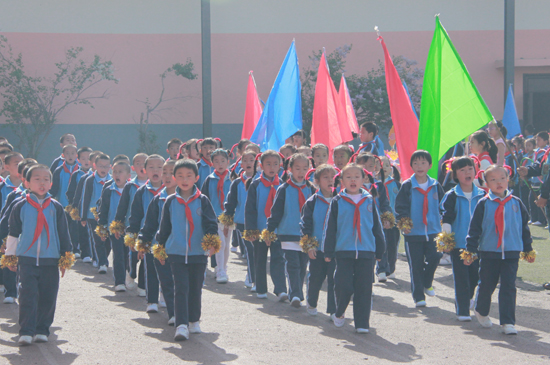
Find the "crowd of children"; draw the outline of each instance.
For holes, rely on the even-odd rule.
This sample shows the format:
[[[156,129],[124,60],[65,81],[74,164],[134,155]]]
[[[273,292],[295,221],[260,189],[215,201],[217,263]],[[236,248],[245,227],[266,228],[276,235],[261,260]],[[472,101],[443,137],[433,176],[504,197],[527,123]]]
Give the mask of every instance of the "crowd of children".
[[[492,294],[500,279],[499,314],[504,333],[515,334],[515,282],[519,258],[534,262],[528,223],[545,225],[545,207],[550,194],[548,178],[548,133],[542,132],[534,138],[515,137],[508,145],[502,125],[496,123],[472,135],[462,157],[455,156],[441,164],[444,178],[441,182],[427,175],[434,162],[428,151],[416,151],[409,162],[414,174],[402,180],[398,163],[385,154],[376,123],[361,124],[358,151],[346,142],[331,150],[323,144],[307,147],[305,132],[297,131],[279,151],[264,150],[244,138],[228,152],[218,138],[192,139],[184,143],[176,137],[167,143],[168,160],[159,155],[111,156],[87,147],[78,148],[76,138],[69,133],[60,138],[62,153],[49,168],[16,152],[6,140],[0,141],[0,155],[2,163],[0,239],[5,239],[2,276],[6,303],[20,302],[20,345],[47,341],[54,315],[60,269],[62,276],[74,257],[97,268],[100,275],[108,272],[111,251],[115,292],[137,289],[138,296],[146,298],[146,312],[159,313],[159,306],[168,309],[168,325],[176,326],[175,340],[187,340],[190,334],[200,333],[201,295],[208,263],[214,268],[218,284],[228,283],[229,252],[239,252],[248,264],[244,284],[260,299],[268,298],[267,265],[269,252],[269,272],[277,299],[299,309],[305,300],[306,312],[316,316],[320,289],[327,280],[327,312],[336,327],[343,327],[345,310],[352,299],[354,322],[357,333],[368,333],[374,281],[394,280],[399,240],[404,235],[405,254],[409,264],[412,298],[416,307],[426,307],[426,296],[434,297],[433,277],[443,255],[448,255],[454,278],[456,313],[458,321],[471,321],[471,309],[482,327],[492,326],[488,316]]]

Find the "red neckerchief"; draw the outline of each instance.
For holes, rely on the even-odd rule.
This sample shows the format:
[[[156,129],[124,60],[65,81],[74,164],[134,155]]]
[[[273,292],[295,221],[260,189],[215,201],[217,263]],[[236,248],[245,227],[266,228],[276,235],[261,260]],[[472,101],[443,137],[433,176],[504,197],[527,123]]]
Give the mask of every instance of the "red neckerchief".
[[[498,249],[501,245],[504,232],[504,205],[512,199],[512,195],[507,196],[504,200],[496,199],[495,200],[499,205],[496,210],[495,213],[494,220],[495,218],[495,229],[498,236],[498,242],[497,247]]]
[[[232,169],[231,170],[232,172],[236,170],[237,167],[242,158],[243,157],[239,157],[235,163]]]
[[[549,153],[550,153],[550,147],[545,153],[542,158],[541,160],[541,164],[545,163],[547,161]]]
[[[188,246],[191,247],[191,239],[194,229],[194,225],[193,218],[191,210],[188,205],[192,203],[192,202],[200,197],[201,193],[199,189],[196,189],[196,191],[194,195],[190,197],[188,201],[187,202],[182,198],[177,195],[176,194],[176,199],[179,203],[184,205],[185,207],[185,212],[186,218],[189,224],[189,229]]]
[[[225,179],[227,175],[229,172],[229,170],[226,170],[222,173],[221,174],[217,172],[217,170],[213,171],[215,172],[216,176],[218,176],[219,180],[217,184],[217,189],[218,197],[220,204],[222,210],[224,210],[224,204],[225,198],[224,187]]]
[[[151,186],[152,187],[147,186],[147,190],[155,196],[164,188],[164,184],[163,184],[156,190]],[[147,181],[146,186],[148,183]]]
[[[205,163],[210,167],[213,167],[213,163],[208,161],[203,157],[201,157],[201,160]]]
[[[427,216],[429,208],[428,194],[434,186],[432,184],[426,191],[419,187],[416,187],[417,191],[421,193],[424,197],[423,204],[423,222],[427,227]]]
[[[341,194],[342,199],[343,199],[350,204],[355,207],[354,213],[353,226],[357,233],[357,237],[361,243],[360,216],[360,206],[366,201],[368,197],[367,196],[361,199],[357,204],[350,198],[346,196],[342,195]]]
[[[487,151],[484,151],[477,156],[480,162],[484,160],[486,160],[490,162],[492,164],[494,163],[492,159]]]
[[[386,189],[386,194],[389,201],[390,199],[388,185],[393,182],[394,182],[394,179],[390,179],[385,182],[384,181],[384,185]]]
[[[62,165],[65,172],[70,174],[71,175],[78,169],[78,165],[75,163],[75,164],[70,170],[66,164],[65,160]],[[71,170],[72,168],[72,172]]]
[[[246,183],[246,178],[245,180],[244,175],[245,171],[243,170],[240,175],[241,182],[244,184]]]
[[[38,213],[37,218],[37,222],[32,243],[31,244],[25,253],[29,251],[32,247],[41,234],[43,229],[45,228],[47,234],[48,248],[50,241],[49,226],[43,211],[45,209],[49,206],[51,201],[51,196],[44,200],[42,206],[37,202],[31,199],[30,195],[29,193],[26,197],[27,202],[34,208],[36,209]]]
[[[263,173],[260,175],[260,179],[264,186],[270,188],[270,190],[269,194],[267,198],[266,205],[264,209],[264,213],[267,219],[271,216],[271,209],[273,205],[274,199],[276,192],[276,190],[275,186],[279,185],[279,179],[278,175],[275,175],[273,182],[271,182],[265,178]]]
[[[298,186],[293,182],[291,178],[286,182],[290,185],[290,186],[298,190],[299,200],[299,208],[301,213],[302,208],[306,201],[305,196],[303,192],[303,189],[307,188],[307,184],[304,183],[302,186]]]

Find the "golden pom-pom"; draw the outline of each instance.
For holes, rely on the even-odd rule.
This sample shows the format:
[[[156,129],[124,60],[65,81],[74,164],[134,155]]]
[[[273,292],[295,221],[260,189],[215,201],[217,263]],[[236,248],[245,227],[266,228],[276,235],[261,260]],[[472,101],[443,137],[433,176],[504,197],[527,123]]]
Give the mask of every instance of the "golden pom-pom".
[[[227,215],[224,213],[222,213],[218,218],[219,222],[224,225],[224,226],[233,228],[234,226],[234,216],[228,215]]]
[[[13,255],[3,255],[0,260],[0,268],[3,268],[16,267],[18,263],[18,259],[17,256]]]
[[[261,232],[260,236],[260,240],[266,242],[266,241],[273,242],[277,240],[277,235],[273,232],[271,232],[266,229],[265,229]]]
[[[135,248],[136,240],[137,238],[137,234],[133,233],[127,233],[124,237],[124,242],[125,246],[132,248]]]
[[[411,218],[409,217],[402,217],[397,224],[398,227],[401,231],[412,230],[413,226],[413,222]]]
[[[381,219],[383,224],[387,222],[387,224],[388,222],[390,227],[394,227],[395,225],[395,218],[392,212],[388,211],[381,215]]]
[[[161,261],[165,261],[168,257],[164,246],[157,243],[158,244],[153,245],[152,249],[154,257],[158,260]]]
[[[111,234],[115,235],[115,233],[117,233],[122,236],[123,234],[124,236],[125,229],[125,225],[120,221],[112,221],[109,227],[109,230]]]
[[[521,252],[520,255],[520,259],[526,261],[533,261],[536,257],[537,252],[534,250],[533,250],[529,252]]]
[[[439,252],[443,252],[447,253],[454,249],[456,245],[456,243],[454,237],[454,233],[450,233],[442,232],[437,235],[435,239],[436,245],[436,247]]]
[[[317,240],[315,237],[311,237],[308,235],[304,235],[301,239],[299,243],[301,247],[303,252],[307,253],[311,250],[316,250],[319,245]]]
[[[75,207],[74,206],[70,212],[70,217],[75,221],[80,221],[81,219],[79,212],[79,209]]]
[[[138,238],[135,242],[135,249],[139,252],[146,253],[150,253],[151,251],[151,246],[152,242],[151,241],[145,242],[142,240]]]
[[[99,216],[98,214],[97,207],[92,207],[94,208],[90,208],[90,212],[93,214],[94,218],[96,221],[99,220]]]
[[[204,251],[208,251],[213,248],[214,249],[214,253],[218,253],[221,247],[221,240],[219,236],[214,234],[206,234],[203,238],[201,245]]]
[[[69,269],[73,266],[76,261],[76,259],[74,253],[70,252],[66,252],[65,255],[60,257],[58,265],[60,269],[65,269],[65,270]]]
[[[460,259],[465,260],[463,261],[473,262],[478,259],[478,255],[474,253],[468,251],[464,249],[463,249],[461,250],[460,251]]]
[[[67,205],[64,209],[66,213],[70,215],[73,209],[72,205]]]
[[[252,242],[258,240],[260,235],[260,231],[258,230],[244,230],[242,237],[246,240],[250,242]]]
[[[106,226],[98,225],[95,230],[95,232],[102,240],[106,240],[109,236],[109,232]]]

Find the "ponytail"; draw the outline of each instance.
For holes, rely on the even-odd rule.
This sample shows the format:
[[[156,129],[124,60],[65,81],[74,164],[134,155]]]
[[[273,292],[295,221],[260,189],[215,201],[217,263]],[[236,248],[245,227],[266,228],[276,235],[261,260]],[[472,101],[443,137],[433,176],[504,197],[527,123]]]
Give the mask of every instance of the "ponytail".
[[[283,161],[283,165],[284,173],[281,178],[281,180],[285,182],[289,179],[290,175],[289,176],[288,170],[290,159],[291,158],[284,159],[286,158],[282,157]]]
[[[375,198],[378,197],[378,192],[374,178],[372,174],[373,173],[371,173],[365,169],[362,169],[367,178],[368,177],[370,185],[371,183],[370,193],[374,199]]]
[[[487,151],[489,153],[491,160],[492,158],[493,163],[495,163],[497,162],[498,154],[498,148],[492,138],[488,138]]]
[[[309,156],[311,157],[308,157],[308,158],[310,161],[312,168],[315,169],[316,167],[315,162],[313,158],[314,157]]]
[[[399,182],[401,181],[401,178],[400,173],[396,166],[392,164],[393,175],[394,181]]]

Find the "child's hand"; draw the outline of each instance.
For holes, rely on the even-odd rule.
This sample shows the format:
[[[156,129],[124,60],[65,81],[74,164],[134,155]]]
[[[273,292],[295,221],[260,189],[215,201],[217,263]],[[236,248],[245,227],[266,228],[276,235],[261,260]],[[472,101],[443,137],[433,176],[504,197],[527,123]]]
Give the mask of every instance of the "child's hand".
[[[264,241],[267,247],[268,245],[268,248],[271,244],[271,241]]]
[[[223,232],[225,234],[223,235],[227,237],[229,233],[229,228],[228,226],[224,226]]]
[[[387,221],[383,221],[383,228],[386,229],[390,229],[393,227],[391,227],[389,222]]]
[[[208,257],[210,257],[214,255],[215,254],[215,250],[214,248],[210,248],[208,252]]]
[[[381,262],[381,259],[376,259],[376,261]]]
[[[325,262],[331,262],[331,258],[327,257],[325,257]]]
[[[118,240],[122,237],[121,236],[119,232],[115,232],[114,235],[117,240]]]
[[[471,260],[463,260],[464,265],[469,266],[474,262]]]
[[[132,252],[136,252],[138,251],[134,248],[136,247],[130,247],[130,249]]]
[[[63,279],[66,269],[62,268],[60,268],[61,276]]]
[[[17,272],[17,266],[8,266],[8,269],[13,272]]]
[[[165,260],[163,260],[159,259],[159,261],[161,265],[165,265]]]
[[[547,205],[548,200],[541,197],[539,197],[538,200],[535,201],[535,203],[538,207],[543,208]]]
[[[144,252],[138,252],[138,260],[142,260],[144,258],[145,254]],[[135,252],[135,249],[134,250]]]
[[[309,258],[312,260],[316,259],[316,250],[312,249],[313,250],[309,250],[308,253]]]
[[[101,239],[103,242],[106,241],[107,237],[101,237]]]
[[[403,233],[407,235],[411,233],[411,230],[409,229],[405,229],[407,230],[403,230]]]
[[[530,263],[534,263],[535,261],[535,257],[529,257],[528,259],[527,257],[527,262]]]
[[[87,223],[84,219],[83,221],[82,219],[81,224],[84,228],[85,227]]]
[[[5,254],[5,250],[6,250],[3,246],[0,248],[0,252],[3,254]]]
[[[517,169],[518,172],[521,177],[526,177],[528,173],[528,171],[527,167],[522,166]]]

